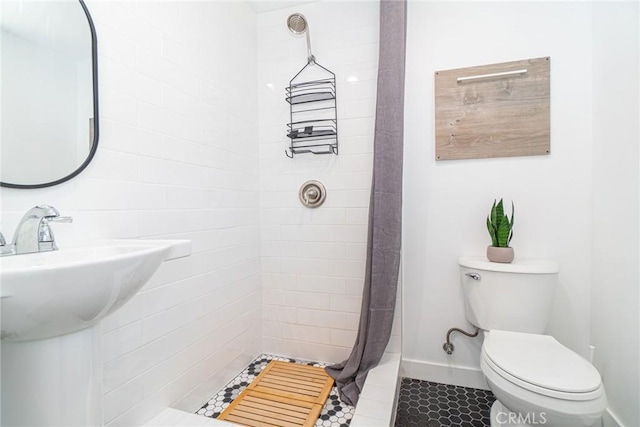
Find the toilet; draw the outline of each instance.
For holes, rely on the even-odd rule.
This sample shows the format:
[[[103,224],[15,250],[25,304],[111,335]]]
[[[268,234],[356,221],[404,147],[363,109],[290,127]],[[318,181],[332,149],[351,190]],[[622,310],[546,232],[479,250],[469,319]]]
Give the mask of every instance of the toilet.
[[[557,263],[544,260],[516,260],[508,264],[490,262],[483,257],[460,257],[459,262],[465,301],[465,311],[468,320],[483,331],[484,339],[481,351],[480,366],[487,383],[497,399],[491,409],[491,426],[523,427],[540,425],[550,427],[574,427],[593,426],[601,417],[607,405],[606,395],[599,373],[590,362],[561,344],[550,335],[544,335],[553,302],[559,269]]]

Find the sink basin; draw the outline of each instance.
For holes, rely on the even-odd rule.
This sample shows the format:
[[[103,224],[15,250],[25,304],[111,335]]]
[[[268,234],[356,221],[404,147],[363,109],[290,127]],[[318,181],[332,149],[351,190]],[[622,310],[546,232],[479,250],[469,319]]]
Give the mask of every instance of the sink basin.
[[[151,277],[163,261],[189,255],[190,251],[190,240],[106,240],[65,247],[56,251],[10,256],[0,258],[1,339],[5,340],[18,341],[46,339],[78,331],[96,324],[103,318],[125,304]]]

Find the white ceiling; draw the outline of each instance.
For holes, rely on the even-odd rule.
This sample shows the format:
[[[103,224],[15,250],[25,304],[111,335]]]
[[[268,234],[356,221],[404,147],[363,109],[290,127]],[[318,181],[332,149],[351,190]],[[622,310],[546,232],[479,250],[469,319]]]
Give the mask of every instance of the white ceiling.
[[[293,7],[300,4],[311,3],[318,0],[248,0],[247,2],[253,10],[257,13],[262,13],[280,9],[284,8]]]

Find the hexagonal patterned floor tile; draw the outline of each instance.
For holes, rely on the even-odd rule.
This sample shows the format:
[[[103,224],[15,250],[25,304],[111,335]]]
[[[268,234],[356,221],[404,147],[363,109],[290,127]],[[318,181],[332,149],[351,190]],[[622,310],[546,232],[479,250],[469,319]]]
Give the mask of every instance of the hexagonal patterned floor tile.
[[[396,427],[441,427],[445,426],[466,427],[488,427],[490,423],[489,419],[490,407],[496,399],[490,391],[436,383],[407,378],[403,378],[401,386],[396,419]]]
[[[195,413],[212,418],[217,418],[222,412],[260,373],[267,365],[270,361],[275,360],[306,364],[313,366],[325,366],[324,364],[315,362],[303,361],[277,356],[262,354],[256,358],[252,363],[235,378],[231,381],[202,407]],[[322,410],[319,418],[315,425],[317,427],[348,427],[354,413],[355,408],[346,404],[340,400],[336,387],[333,387],[330,395]]]
[[[495,399],[491,391],[442,384],[407,378],[403,378],[401,387],[396,420],[396,427],[488,427],[490,407]],[[315,366],[324,366],[323,364],[264,354],[257,358],[244,370],[206,403],[196,414],[216,419],[224,409],[244,390],[271,360],[287,361]],[[354,413],[355,408],[340,401],[336,387],[334,387],[316,423],[316,427],[348,427]]]

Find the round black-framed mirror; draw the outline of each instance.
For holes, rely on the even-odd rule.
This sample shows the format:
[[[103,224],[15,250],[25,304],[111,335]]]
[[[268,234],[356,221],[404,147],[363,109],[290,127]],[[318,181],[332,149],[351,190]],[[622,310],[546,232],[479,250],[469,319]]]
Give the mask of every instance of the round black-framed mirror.
[[[18,0],[2,0],[2,41],[3,81],[10,89],[3,87],[2,126],[0,137],[0,187],[32,189],[52,186],[68,181],[84,170],[94,158],[98,147],[99,131],[97,36],[91,14],[83,0],[46,2]],[[53,93],[50,99],[42,100],[43,92],[49,92],[37,85],[45,81]],[[44,77],[38,80],[28,73],[42,70]],[[8,59],[15,61],[15,78],[11,80],[11,64]],[[60,140],[72,147],[57,149],[56,145]],[[34,96],[35,101],[21,95],[30,91]],[[56,78],[62,78],[66,81],[58,85]],[[42,113],[47,107],[51,114]],[[77,93],[72,92],[75,83]],[[16,94],[10,97],[12,91]]]

